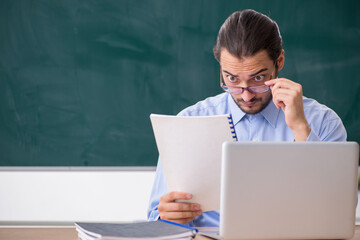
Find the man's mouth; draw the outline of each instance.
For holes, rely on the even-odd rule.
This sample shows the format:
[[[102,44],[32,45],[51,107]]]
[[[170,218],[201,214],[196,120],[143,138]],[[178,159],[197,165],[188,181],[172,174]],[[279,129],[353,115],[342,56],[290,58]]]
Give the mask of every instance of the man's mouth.
[[[241,99],[240,101],[240,98],[237,102],[239,103],[237,104],[240,104],[246,107],[253,107],[256,103],[260,101],[259,99],[253,99],[249,101],[245,102],[245,101]]]
[[[255,105],[256,104],[255,100],[254,102],[244,102],[243,100],[242,105],[243,105],[247,107],[251,107]]]

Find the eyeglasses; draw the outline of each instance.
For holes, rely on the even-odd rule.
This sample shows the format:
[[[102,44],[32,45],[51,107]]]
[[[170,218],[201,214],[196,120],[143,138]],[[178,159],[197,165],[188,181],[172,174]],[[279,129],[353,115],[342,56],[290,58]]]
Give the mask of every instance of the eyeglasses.
[[[223,79],[221,68],[220,69],[220,85],[223,90],[231,94],[239,94],[243,93],[246,90],[252,93],[262,93],[266,92],[270,90],[270,87],[266,85],[262,85],[246,87],[230,86],[226,85]],[[269,81],[271,79],[271,75],[270,77]]]

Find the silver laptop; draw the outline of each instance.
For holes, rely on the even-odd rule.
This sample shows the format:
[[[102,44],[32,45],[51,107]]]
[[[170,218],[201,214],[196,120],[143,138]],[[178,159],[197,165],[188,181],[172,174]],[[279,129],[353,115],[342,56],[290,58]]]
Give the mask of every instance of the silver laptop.
[[[227,142],[223,144],[221,191],[220,226],[220,233],[221,239],[336,239],[351,238],[354,232],[357,195],[357,184],[359,152],[359,145],[354,142],[316,142],[308,143],[270,142]]]

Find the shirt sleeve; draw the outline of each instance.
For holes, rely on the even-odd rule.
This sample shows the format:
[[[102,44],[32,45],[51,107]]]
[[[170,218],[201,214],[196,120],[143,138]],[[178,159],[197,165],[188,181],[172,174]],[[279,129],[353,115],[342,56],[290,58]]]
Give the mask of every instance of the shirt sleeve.
[[[324,120],[320,122],[317,122],[314,118],[313,122],[310,122],[311,130],[309,135],[307,139],[307,141],[326,141],[330,142],[341,141],[346,141],[347,139],[347,133],[345,128],[340,118],[336,113],[331,110],[329,110],[326,114]]]
[[[321,140],[317,134],[311,129],[310,133],[307,139],[308,142],[315,141],[321,141]]]
[[[158,209],[159,201],[161,196],[165,195],[168,191],[166,182],[161,162],[159,158],[156,170],[155,177],[152,190],[150,197],[149,205],[148,209],[147,214],[148,221],[155,221],[159,219],[160,215]]]

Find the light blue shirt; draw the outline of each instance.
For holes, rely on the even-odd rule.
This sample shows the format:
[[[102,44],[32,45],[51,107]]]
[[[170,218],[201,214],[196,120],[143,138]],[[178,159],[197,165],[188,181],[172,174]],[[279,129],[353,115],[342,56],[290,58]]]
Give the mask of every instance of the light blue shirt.
[[[238,141],[294,141],[294,136],[291,129],[286,125],[284,113],[281,109],[277,109],[272,100],[266,108],[257,114],[247,114],[242,111],[228,93],[223,93],[216,96],[208,98],[200,102],[181,111],[178,115],[183,116],[205,116],[212,115],[231,114],[232,116]],[[311,129],[307,141],[346,141],[347,136],[346,131],[341,120],[334,111],[312,99],[303,97],[304,112]],[[159,218],[158,206],[160,197],[164,195],[168,192],[165,178],[160,159],[158,163],[148,211],[148,220],[153,221]],[[187,225],[198,227],[219,227],[219,211],[212,211],[210,212],[205,212]]]

